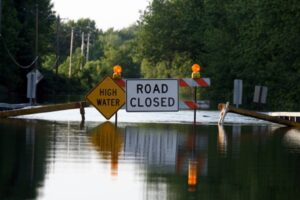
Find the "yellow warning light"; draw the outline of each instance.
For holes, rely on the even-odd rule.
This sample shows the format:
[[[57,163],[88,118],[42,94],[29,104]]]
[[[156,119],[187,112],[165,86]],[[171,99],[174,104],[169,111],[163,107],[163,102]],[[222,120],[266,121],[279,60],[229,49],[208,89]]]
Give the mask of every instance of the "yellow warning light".
[[[193,64],[192,67],[192,78],[200,78],[200,72],[201,68],[199,64]]]
[[[113,79],[121,79],[121,77],[122,67],[119,65],[115,65],[113,68],[113,73],[114,71],[113,75]]]

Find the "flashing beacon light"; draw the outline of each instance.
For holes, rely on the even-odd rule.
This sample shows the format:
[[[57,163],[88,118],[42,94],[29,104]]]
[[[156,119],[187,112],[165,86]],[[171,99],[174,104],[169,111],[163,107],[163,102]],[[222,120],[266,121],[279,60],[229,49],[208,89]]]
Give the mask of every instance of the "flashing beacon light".
[[[191,74],[192,78],[200,78],[201,74],[200,76],[200,72],[201,68],[199,64],[193,64],[192,67],[192,76]]]
[[[121,77],[122,67],[119,65],[115,65],[113,68],[113,73],[114,71],[113,75],[113,79],[121,79]]]

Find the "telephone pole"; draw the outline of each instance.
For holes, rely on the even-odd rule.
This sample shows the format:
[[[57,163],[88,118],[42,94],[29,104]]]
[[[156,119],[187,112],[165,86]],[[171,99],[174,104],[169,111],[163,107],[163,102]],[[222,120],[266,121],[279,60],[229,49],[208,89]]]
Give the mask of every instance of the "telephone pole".
[[[2,0],[0,0],[0,37],[2,33],[2,28],[1,30],[2,26]]]
[[[84,36],[84,32],[82,32],[82,36],[81,51],[81,55],[82,57],[80,66],[80,70],[82,70],[84,62],[84,45],[85,47],[84,42],[85,37]]]
[[[71,35],[70,50],[70,56],[69,71],[69,78],[71,78],[72,68],[72,58],[73,44],[74,30],[72,26],[71,31]]]
[[[90,33],[88,33],[87,43],[87,47],[86,58],[86,64],[89,60],[89,54],[90,40]]]
[[[39,21],[38,13],[39,11],[38,4],[36,4],[36,25],[35,23],[36,27],[35,40],[35,58],[36,56],[35,69],[39,68],[38,67],[38,59],[39,61],[38,56],[38,41],[39,43],[38,38],[38,31],[39,33],[38,27],[39,29],[38,24],[38,19]]]
[[[60,17],[58,14],[56,28],[57,33],[56,40],[56,65],[55,63],[56,71],[56,75],[58,75],[58,68],[59,64],[60,52],[59,40],[60,34]]]

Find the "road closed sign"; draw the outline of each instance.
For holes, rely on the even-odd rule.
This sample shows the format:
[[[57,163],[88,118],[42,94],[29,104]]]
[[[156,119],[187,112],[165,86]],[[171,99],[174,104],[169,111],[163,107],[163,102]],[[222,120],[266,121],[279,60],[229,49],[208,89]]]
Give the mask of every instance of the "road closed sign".
[[[174,79],[128,79],[126,82],[126,110],[129,112],[156,112],[175,111],[179,111],[179,99],[178,101],[179,91],[178,80]]]

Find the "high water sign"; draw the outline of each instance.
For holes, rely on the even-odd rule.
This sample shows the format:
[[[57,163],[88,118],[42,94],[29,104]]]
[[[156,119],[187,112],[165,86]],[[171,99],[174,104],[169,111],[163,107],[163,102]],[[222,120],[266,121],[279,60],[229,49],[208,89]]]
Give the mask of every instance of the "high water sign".
[[[178,97],[179,93],[178,84],[178,80],[174,79],[128,79],[126,82],[126,110],[129,112],[154,112],[175,111],[179,111],[179,104]]]
[[[105,78],[88,93],[86,97],[87,101],[93,105],[106,119],[110,119],[125,103],[125,94],[124,90],[110,77],[108,76]]]

